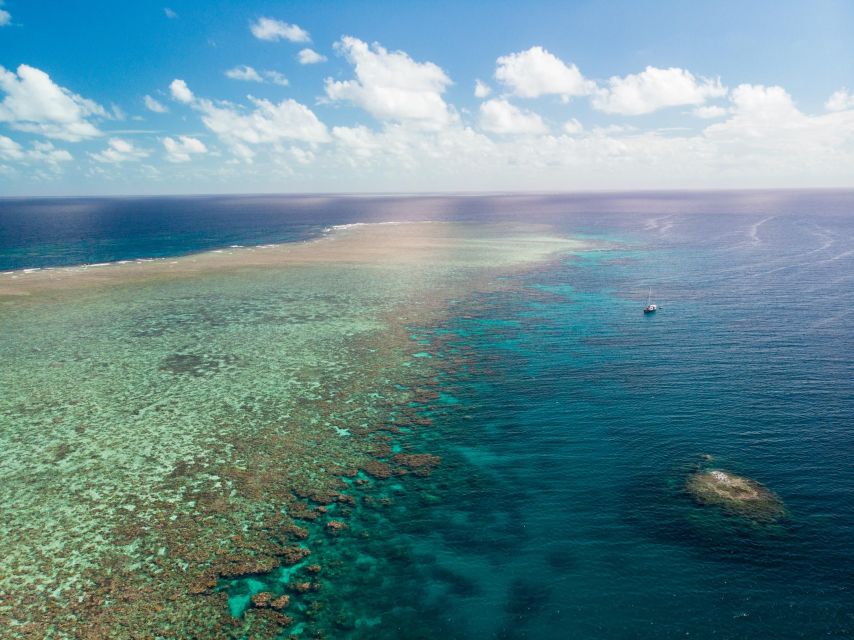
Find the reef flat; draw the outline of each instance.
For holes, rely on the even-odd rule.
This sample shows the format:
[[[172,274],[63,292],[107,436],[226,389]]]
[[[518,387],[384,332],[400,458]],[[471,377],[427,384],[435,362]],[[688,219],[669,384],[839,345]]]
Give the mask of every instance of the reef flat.
[[[11,638],[264,637],[311,631],[309,595],[323,588],[326,577],[322,550],[324,537],[346,535],[348,511],[360,498],[358,486],[402,474],[427,474],[440,461],[428,453],[391,446],[396,432],[430,426],[407,408],[428,397],[440,363],[406,331],[409,324],[431,325],[472,294],[508,286],[502,276],[583,246],[538,226],[411,223],[350,226],[313,242],[223,250],[175,259],[3,274],[0,278],[0,497],[0,627]],[[280,571],[287,593],[255,594],[248,609],[233,607],[222,585],[230,579]]]

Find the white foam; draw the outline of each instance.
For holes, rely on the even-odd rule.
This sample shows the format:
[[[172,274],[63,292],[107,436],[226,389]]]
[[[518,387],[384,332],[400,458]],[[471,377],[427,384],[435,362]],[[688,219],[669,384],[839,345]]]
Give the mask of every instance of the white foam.
[[[429,224],[434,223],[437,221],[429,220],[423,220],[419,221],[392,221],[370,222],[361,222],[333,225],[323,229],[323,233],[330,233],[336,231],[345,230],[358,227],[365,226],[395,225],[412,224]]]
[[[748,236],[754,246],[761,244],[761,240],[758,234],[760,227],[771,220],[772,220],[777,216],[769,216],[755,223],[749,227],[748,232]]]

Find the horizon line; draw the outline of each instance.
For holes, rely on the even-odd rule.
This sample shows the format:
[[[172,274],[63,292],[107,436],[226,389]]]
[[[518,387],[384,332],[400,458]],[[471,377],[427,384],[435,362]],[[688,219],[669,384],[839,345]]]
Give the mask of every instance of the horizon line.
[[[0,195],[0,201],[43,199],[98,199],[121,198],[133,199],[156,198],[206,198],[229,197],[318,197],[341,198],[376,197],[427,197],[538,196],[628,194],[729,193],[792,192],[854,192],[854,186],[848,187],[757,187],[667,188],[599,189],[551,190],[449,191],[397,191],[315,192],[311,191],[297,192],[266,191],[254,192],[217,192],[138,194],[129,193],[113,194],[70,194],[48,195]]]

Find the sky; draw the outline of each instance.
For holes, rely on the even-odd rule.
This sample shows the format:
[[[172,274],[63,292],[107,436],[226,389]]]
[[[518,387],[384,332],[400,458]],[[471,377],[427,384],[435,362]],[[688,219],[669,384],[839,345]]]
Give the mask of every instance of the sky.
[[[854,1],[574,1],[331,1],[155,2],[0,0],[0,196],[230,193],[559,191],[711,188],[854,187]]]

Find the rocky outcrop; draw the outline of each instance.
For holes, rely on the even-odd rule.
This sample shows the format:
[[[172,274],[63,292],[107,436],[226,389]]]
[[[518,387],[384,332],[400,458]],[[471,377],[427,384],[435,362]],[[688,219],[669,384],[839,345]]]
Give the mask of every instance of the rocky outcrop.
[[[777,495],[763,485],[751,479],[721,470],[713,470],[702,470],[690,475],[686,483],[686,489],[693,499],[700,504],[718,507],[735,514],[747,517],[753,520],[763,522],[773,522],[787,515],[782,501]]]

